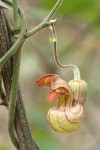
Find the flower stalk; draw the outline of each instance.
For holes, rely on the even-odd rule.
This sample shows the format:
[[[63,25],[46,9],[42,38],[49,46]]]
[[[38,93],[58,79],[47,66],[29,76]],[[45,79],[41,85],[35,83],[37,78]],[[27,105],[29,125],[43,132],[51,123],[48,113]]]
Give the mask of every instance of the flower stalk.
[[[51,25],[52,20],[51,19],[56,12],[60,6],[62,4],[63,0],[58,0],[48,15],[42,22],[42,23],[39,24],[39,25],[27,32],[26,37],[27,38],[31,36],[37,32],[45,27],[47,27]]]
[[[61,68],[68,69],[72,69],[74,73],[74,80],[80,80],[80,72],[77,66],[76,66],[72,64],[64,65],[60,63],[57,51],[57,37],[55,28],[53,23],[51,23],[50,29],[51,29],[53,36],[52,43],[53,41],[53,46],[54,58],[57,65]]]

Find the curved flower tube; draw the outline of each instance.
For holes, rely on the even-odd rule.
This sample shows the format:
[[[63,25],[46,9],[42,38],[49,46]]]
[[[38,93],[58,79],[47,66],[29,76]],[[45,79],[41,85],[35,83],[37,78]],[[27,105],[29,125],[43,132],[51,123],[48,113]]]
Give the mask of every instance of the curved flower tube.
[[[50,87],[51,91],[48,96],[48,102],[51,102],[55,100],[58,100],[58,106],[50,109],[47,116],[49,122],[52,128],[57,131],[63,133],[69,133],[78,129],[80,126],[84,117],[84,113],[83,106],[84,103],[86,98],[87,86],[86,82],[82,80],[73,80],[68,83],[62,79],[57,75],[52,74],[48,74],[43,76],[38,79],[37,78],[36,84],[39,86],[41,86],[45,85]]]

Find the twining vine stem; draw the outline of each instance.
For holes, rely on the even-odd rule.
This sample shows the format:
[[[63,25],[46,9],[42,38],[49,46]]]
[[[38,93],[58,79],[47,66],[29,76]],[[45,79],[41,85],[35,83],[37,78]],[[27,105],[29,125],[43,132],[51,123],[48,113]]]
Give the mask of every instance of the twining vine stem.
[[[53,35],[53,39],[52,40],[53,44],[54,56],[56,64],[61,68],[70,69],[72,69],[74,73],[74,80],[80,80],[80,72],[77,66],[76,66],[72,64],[65,65],[61,64],[58,57],[57,48],[57,37],[55,28],[53,23],[52,22],[50,28],[51,30]]]
[[[18,150],[20,149],[18,138],[16,136],[14,130],[15,132],[14,126],[16,102],[18,91],[18,82],[19,78],[20,62],[20,50],[21,46],[25,40],[27,38],[28,38],[37,32],[45,27],[46,27],[50,26],[53,21],[54,23],[54,20],[51,20],[51,19],[63,1],[64,0],[58,0],[55,5],[52,9],[47,17],[38,25],[31,30],[27,32],[27,27],[26,18],[22,10],[18,6],[18,1],[16,0],[11,0],[13,1],[7,0],[2,0],[13,7],[14,24],[14,28],[15,34],[20,28],[19,22],[19,17],[20,15],[21,25],[21,31],[18,37],[11,48],[8,51],[0,60],[0,68],[11,56],[15,56],[13,58],[13,73],[12,80],[11,91],[9,105],[8,107],[9,111],[9,117],[8,128],[11,139],[13,143]],[[35,146],[31,146],[30,146],[32,150],[35,148],[35,149],[39,149],[40,148],[36,147],[37,145]]]
[[[26,32],[27,25],[26,22],[26,18],[22,10],[22,9],[19,8],[18,11],[21,19],[22,29],[20,34],[18,38],[11,48],[9,50],[0,60],[0,66],[2,66],[12,55],[13,57],[13,55],[18,49],[25,39],[24,39]],[[12,2],[7,0],[3,0],[3,1],[8,3],[8,4],[12,5]]]
[[[12,141],[15,146],[18,150],[20,149],[19,145],[19,141],[18,143],[15,133],[14,125],[15,117],[16,104],[18,89],[19,74],[20,66],[20,48],[19,51],[14,54],[13,59],[13,71],[12,80],[11,91],[9,105],[9,115],[8,128],[9,134]]]
[[[12,80],[11,91],[10,95],[9,108],[9,113],[8,128],[9,134],[12,141],[12,142],[17,149],[20,149],[19,143],[15,134],[14,124],[15,120],[15,115],[16,105],[18,90],[19,75],[20,65],[20,48],[18,48],[18,51],[14,54],[13,59],[13,71]],[[14,29],[12,29],[16,31],[18,30],[20,25],[19,26],[18,11],[18,4],[17,0],[13,0],[13,5],[11,6],[13,6],[14,22]]]
[[[13,13],[14,21],[14,30],[19,30],[20,25],[19,24],[19,20],[18,16],[19,18],[18,13],[18,1],[16,0],[12,0],[13,4],[12,2],[13,9]]]
[[[57,10],[63,1],[64,0],[58,0],[54,7],[52,9],[48,16],[41,22],[43,23],[41,23],[35,27],[31,30],[27,32],[26,31],[26,19],[24,14],[22,10],[22,9],[19,8],[18,11],[21,18],[22,24],[22,29],[20,34],[18,38],[14,44],[11,48],[0,60],[0,66],[8,60],[17,50],[20,44],[24,41],[25,41],[25,38],[28,38],[37,32],[45,27],[46,27],[50,26],[52,22],[51,18],[52,18],[54,14]],[[3,1],[12,6],[12,2],[9,0],[3,0]]]
[[[64,0],[58,0],[57,2],[48,15],[43,21],[42,23],[41,23],[37,26],[31,30],[27,32],[26,36],[27,38],[34,34],[45,27],[47,27],[51,25],[52,20],[51,19],[57,10],[60,6],[63,1]]]

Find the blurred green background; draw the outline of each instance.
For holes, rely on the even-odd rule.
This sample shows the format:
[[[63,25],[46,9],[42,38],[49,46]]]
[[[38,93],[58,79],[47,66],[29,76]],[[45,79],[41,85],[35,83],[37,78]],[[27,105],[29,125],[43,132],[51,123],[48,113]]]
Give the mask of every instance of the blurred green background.
[[[67,64],[72,63],[76,65],[80,68],[81,74],[82,79],[88,83],[88,92],[87,99],[85,105],[85,118],[83,123],[80,128],[76,131],[72,133],[65,135],[56,132],[52,130],[47,121],[46,115],[49,109],[50,108],[56,106],[57,102],[51,103],[53,104],[48,104],[47,99],[48,89],[44,87],[36,87],[35,82],[36,79],[44,74],[51,73],[59,74],[63,78],[67,81],[73,79],[73,75],[72,71],[59,69],[56,65],[54,61],[52,49],[52,43],[49,42],[49,38],[52,37],[50,30],[46,28],[42,30],[30,38],[26,40],[22,50],[22,57],[20,73],[20,83],[22,91],[22,95],[24,100],[28,118],[32,132],[39,145],[41,146],[41,150],[100,150],[100,0],[65,0],[54,17],[54,19],[57,18],[57,22],[55,24],[57,32],[58,38],[58,43],[59,59],[63,64]],[[34,27],[40,23],[46,16],[57,0],[20,0],[19,3],[23,9],[27,17],[28,29]],[[0,150],[14,150],[7,131],[7,123],[8,119],[7,117],[8,113],[5,107],[0,107]]]

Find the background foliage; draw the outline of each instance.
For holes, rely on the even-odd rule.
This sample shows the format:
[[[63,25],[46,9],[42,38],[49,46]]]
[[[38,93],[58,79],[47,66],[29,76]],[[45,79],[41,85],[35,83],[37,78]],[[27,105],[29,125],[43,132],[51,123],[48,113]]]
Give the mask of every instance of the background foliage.
[[[47,88],[43,87],[35,87],[35,80],[40,76],[44,74],[51,73],[56,73],[61,75],[64,79],[68,81],[73,79],[73,75],[71,71],[63,70],[59,69],[56,65],[53,58],[52,49],[52,45],[49,41],[49,37],[52,36],[49,29],[44,29],[35,35],[29,40],[24,44],[22,52],[23,53],[22,57],[20,77],[20,81],[22,90],[22,94],[25,101],[25,106],[27,109],[27,113],[31,128],[34,135],[38,142],[41,146],[43,150],[80,150],[98,150],[100,149],[100,121],[99,117],[100,111],[100,88],[99,84],[100,80],[100,21],[100,0],[74,0],[72,1],[68,0],[64,0],[63,4],[54,18],[58,19],[56,23],[56,28],[58,36],[58,48],[60,60],[63,64],[67,64],[71,63],[75,64],[80,68],[82,79],[86,80],[88,84],[88,95],[87,100],[85,104],[85,108],[86,116],[82,125],[78,131],[65,135],[60,134],[52,130],[49,125],[46,118],[46,114],[49,108],[56,106],[56,101],[52,104],[47,104],[46,97],[48,92]],[[24,10],[27,17],[28,25],[28,29],[38,24],[48,13],[56,1],[56,0],[51,1],[47,0],[20,0],[19,2]],[[0,107],[0,150],[7,150],[14,149],[9,139],[7,131],[7,112],[6,108]],[[9,16],[12,22],[12,17],[9,12]]]

